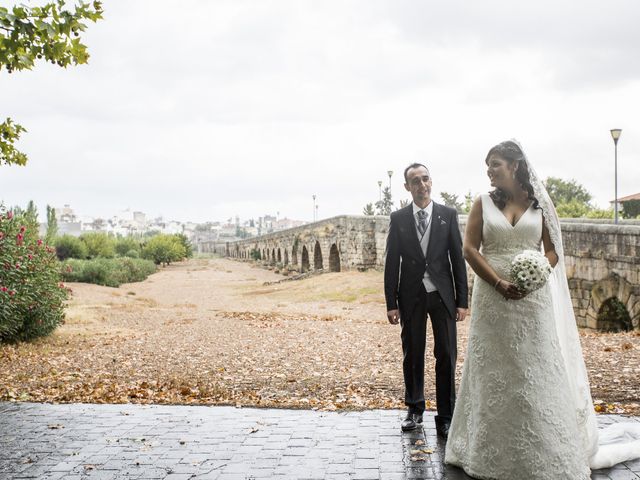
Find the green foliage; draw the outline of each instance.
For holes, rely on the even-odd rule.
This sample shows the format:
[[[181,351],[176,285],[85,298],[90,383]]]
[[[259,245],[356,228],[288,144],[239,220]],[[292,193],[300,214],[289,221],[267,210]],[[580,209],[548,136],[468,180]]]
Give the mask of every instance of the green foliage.
[[[185,252],[185,258],[192,258],[193,256],[193,248],[191,243],[185,234],[175,234],[174,236],[177,238],[180,243],[184,248]],[[240,238],[244,238],[246,237],[242,237]],[[246,234],[246,229],[245,232]]]
[[[116,238],[114,247],[115,249],[115,253],[119,256],[123,256],[135,258],[139,258],[141,251],[141,241],[131,236]],[[132,255],[130,255],[131,252],[136,252]]]
[[[591,208],[590,203],[592,199],[592,195],[581,185],[574,180],[567,181],[554,177],[548,177],[544,183],[549,195],[556,206],[568,203],[575,202],[584,205],[589,208]]]
[[[149,239],[142,249],[142,257],[146,259],[151,260],[157,265],[163,264],[167,265],[173,262],[183,260],[186,256],[187,252],[179,239],[174,235],[159,234]]]
[[[393,203],[392,198],[391,191],[389,187],[385,187],[383,190],[383,199],[375,203],[377,214],[382,215],[390,215],[392,211],[393,207]]]
[[[590,209],[588,205],[582,202],[576,200],[572,200],[572,201],[556,204],[556,208],[559,218],[575,218],[586,217]]]
[[[0,341],[9,341],[28,340],[51,333],[64,319],[64,303],[68,293],[66,287],[61,283],[57,260],[54,250],[38,238],[38,225],[30,214],[23,213],[15,215],[0,205]]]
[[[0,5],[0,73],[4,67],[9,73],[32,68],[38,58],[66,68],[70,64],[82,64],[87,63],[89,56],[86,45],[80,42],[79,33],[85,31],[87,21],[95,22],[102,18],[102,4],[98,1],[78,3],[73,10],[65,8],[65,0],[56,0],[41,6],[30,7],[24,4],[15,5],[11,9]],[[8,118],[0,126],[0,165],[5,164],[26,165],[27,155],[15,148],[15,144],[26,129]]]
[[[34,203],[33,200],[30,200],[27,205],[27,207],[25,213],[30,220],[31,221],[35,223],[39,222],[38,221],[38,217],[37,208]]]
[[[614,219],[614,214],[613,209],[593,209],[588,211],[586,217],[590,219]]]
[[[261,260],[261,253],[259,249],[254,248],[254,249],[251,250],[250,255],[251,259],[257,261]]]
[[[628,311],[623,303],[616,297],[612,297],[604,301],[597,316],[597,323],[600,330],[611,332],[628,331],[632,329],[632,322]]]
[[[45,238],[46,243],[51,243],[57,234],[58,232],[58,227],[57,220],[54,208],[48,205],[46,206],[47,224],[47,228]]]
[[[119,258],[97,258],[90,260],[67,259],[62,265],[61,270],[65,280],[71,282],[77,282],[90,283],[113,287],[117,287],[124,283],[128,283],[137,282],[145,280],[148,276],[156,271],[156,267],[154,263],[147,260],[121,257]]]
[[[640,215],[640,200],[628,200],[622,203],[622,214],[623,218],[633,219],[634,218],[638,218]]]
[[[106,258],[113,258],[115,255],[115,242],[114,238],[105,233],[94,232],[90,232],[81,235],[79,239],[83,241],[87,248],[88,257],[91,258],[101,257]]]
[[[471,210],[474,200],[474,196],[470,190],[465,196],[465,203],[463,213],[468,214]]]
[[[464,207],[462,203],[458,200],[458,195],[454,194],[451,194],[447,192],[441,192],[440,195],[443,200],[445,205],[454,208],[459,213],[464,213]]]
[[[4,122],[0,123],[0,165],[7,164],[25,165],[27,161],[27,155],[16,149],[14,143],[19,140],[21,133],[26,132],[26,129],[20,125],[15,123],[8,117]]]
[[[84,259],[88,258],[88,250],[86,244],[78,238],[67,234],[60,237],[57,237],[54,242],[56,254],[59,260],[63,261],[69,258]]]
[[[95,22],[103,17],[102,2],[79,2],[73,11],[65,9],[65,0],[57,0],[39,7],[30,7],[24,4],[17,5],[10,9],[0,6],[0,71],[3,67],[9,72],[32,69],[37,59],[41,59],[63,67],[87,63],[89,56],[86,45],[82,44],[79,36],[86,28],[86,21]]]
[[[363,215],[371,216],[375,215],[375,211],[374,208],[373,203],[367,203],[363,209]]]

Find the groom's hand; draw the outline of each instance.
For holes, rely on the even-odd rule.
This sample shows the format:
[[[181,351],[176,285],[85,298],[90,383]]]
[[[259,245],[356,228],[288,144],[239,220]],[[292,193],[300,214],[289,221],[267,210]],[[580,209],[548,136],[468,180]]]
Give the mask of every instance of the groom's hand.
[[[461,322],[465,320],[466,317],[468,312],[468,309],[464,308],[458,308],[456,309],[457,313],[456,316],[456,320],[457,322]]]
[[[387,315],[389,323],[393,325],[397,325],[399,323],[400,315],[398,308],[393,310],[391,310],[387,311]]]

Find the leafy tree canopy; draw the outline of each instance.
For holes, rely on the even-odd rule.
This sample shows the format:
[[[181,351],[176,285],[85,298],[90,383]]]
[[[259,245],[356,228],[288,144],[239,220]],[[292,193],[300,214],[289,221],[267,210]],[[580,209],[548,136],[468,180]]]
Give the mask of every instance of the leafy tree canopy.
[[[0,6],[0,74],[4,69],[9,73],[16,71],[29,70],[34,67],[36,60],[44,60],[63,67],[87,63],[89,56],[86,45],[81,42],[80,32],[84,32],[88,21],[95,22],[102,18],[102,5],[101,1],[85,2],[81,1],[73,8],[69,9],[65,7],[66,0],[57,0],[41,6],[32,7],[22,4],[9,7]],[[5,164],[26,165],[27,156],[15,148],[15,144],[26,129],[8,118],[0,124],[0,165]]]

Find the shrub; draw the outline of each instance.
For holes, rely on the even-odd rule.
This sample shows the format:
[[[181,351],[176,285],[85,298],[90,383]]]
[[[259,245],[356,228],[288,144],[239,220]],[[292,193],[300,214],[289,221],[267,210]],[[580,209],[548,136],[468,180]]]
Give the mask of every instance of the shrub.
[[[185,234],[175,234],[174,236],[176,237],[185,250],[185,254],[184,258],[192,258],[193,256],[193,248],[191,243]]]
[[[87,247],[88,253],[88,257],[93,258],[99,257],[112,258],[115,256],[115,240],[106,233],[90,232],[91,233],[86,233],[80,236],[80,239],[84,242]]]
[[[142,257],[146,259],[151,260],[157,265],[162,264],[167,265],[173,262],[186,258],[186,251],[180,240],[174,235],[159,234],[149,239],[142,249]]]
[[[54,248],[47,246],[37,237],[38,225],[33,218],[23,214],[15,215],[0,205],[0,341],[9,341],[28,340],[49,334],[64,321],[64,303],[68,294],[67,288],[61,283],[57,257]]]
[[[82,259],[87,258],[88,254],[87,245],[78,238],[71,235],[66,234],[56,238],[54,243],[57,257],[62,261],[68,258],[73,258]]]
[[[124,257],[133,258],[139,258],[140,256],[140,252],[137,250],[129,250],[123,255]]]
[[[145,280],[148,276],[156,271],[156,267],[154,263],[147,260],[121,257],[112,259],[104,258],[98,258],[90,260],[84,260],[70,259],[63,263],[62,268],[62,273],[66,281],[89,283],[113,287],[117,287],[124,283],[128,283],[137,282]]]
[[[141,242],[137,239],[133,237],[125,237],[119,238],[115,240],[115,251],[117,255],[138,258],[141,250]],[[132,251],[137,252],[133,256],[128,253]]]

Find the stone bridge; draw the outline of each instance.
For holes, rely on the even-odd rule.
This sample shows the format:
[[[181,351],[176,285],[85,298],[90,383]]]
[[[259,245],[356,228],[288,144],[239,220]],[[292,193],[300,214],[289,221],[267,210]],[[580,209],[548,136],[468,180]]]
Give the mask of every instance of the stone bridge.
[[[640,330],[640,224],[632,221],[620,226],[595,221],[579,222],[566,220],[562,222],[566,264],[572,298],[579,326],[603,330],[630,329]],[[384,263],[384,254],[389,220],[388,216],[338,216],[295,228],[226,244],[226,255],[233,258],[262,261],[274,265],[284,266],[300,272],[319,270],[335,272],[353,269],[381,268]],[[461,229],[465,229],[466,219],[463,215],[460,219]],[[617,311],[617,316],[605,315]]]

